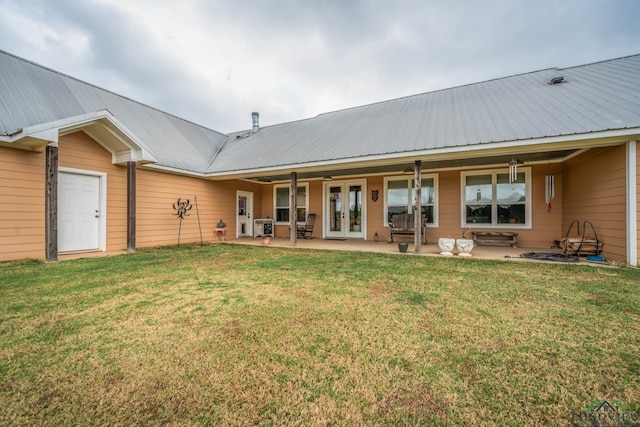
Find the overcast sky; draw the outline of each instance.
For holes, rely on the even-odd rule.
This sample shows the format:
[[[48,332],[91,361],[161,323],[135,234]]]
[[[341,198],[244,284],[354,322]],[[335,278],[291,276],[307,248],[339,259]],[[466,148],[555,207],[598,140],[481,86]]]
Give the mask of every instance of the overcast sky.
[[[1,0],[0,49],[224,133],[251,128],[251,111],[259,111],[261,126],[312,117],[320,113],[547,68],[573,66],[640,53],[640,0],[254,0]]]

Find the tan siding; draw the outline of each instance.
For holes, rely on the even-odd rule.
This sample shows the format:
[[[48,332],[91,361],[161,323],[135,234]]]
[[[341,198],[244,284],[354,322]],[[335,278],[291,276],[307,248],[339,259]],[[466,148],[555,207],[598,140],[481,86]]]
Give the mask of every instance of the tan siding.
[[[82,131],[61,137],[59,144],[59,166],[103,173],[107,173],[107,223],[106,248],[107,252],[127,250],[127,200],[126,196],[127,180],[127,172],[126,167],[112,164],[112,154]]]
[[[364,196],[366,200],[367,212],[367,240],[374,240],[374,236],[376,232],[378,233],[379,241],[383,242],[387,241],[389,231],[388,227],[384,227],[384,180],[382,176],[375,176],[367,178],[367,192]],[[371,192],[374,190],[378,190],[378,200],[374,202],[371,198]]]
[[[214,228],[221,219],[227,224],[227,236],[236,237],[236,190],[250,191],[254,193],[254,215],[258,215],[256,206],[261,206],[260,185],[237,181],[218,182],[158,172],[139,168],[137,176],[137,248],[167,245],[177,245],[180,222],[173,207],[178,198],[188,199],[193,207],[186,218],[182,222],[182,228],[180,234],[180,243],[200,243],[200,228],[201,226],[203,242],[215,241]],[[198,222],[199,212],[200,227]]]
[[[565,164],[564,173],[565,198],[564,202],[563,227],[566,231],[573,219],[582,222],[587,220],[592,222],[600,238],[604,243],[603,255],[613,260],[622,262],[626,261],[626,171],[625,150],[624,146],[594,149],[572,159]]]
[[[3,200],[0,204],[0,261],[28,258],[34,258],[43,259],[45,246],[45,222],[44,205],[45,157],[43,153],[32,152],[8,148],[0,147],[0,196]]]

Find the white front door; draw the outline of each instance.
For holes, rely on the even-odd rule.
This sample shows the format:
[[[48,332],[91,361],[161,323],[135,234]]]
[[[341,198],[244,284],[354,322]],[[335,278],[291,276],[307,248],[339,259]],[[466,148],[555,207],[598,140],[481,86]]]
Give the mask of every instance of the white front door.
[[[252,221],[253,213],[253,192],[237,191],[237,237],[248,236],[253,236],[253,225]]]
[[[100,204],[101,177],[97,176],[60,172],[58,178],[59,182],[58,189],[58,252],[92,251],[100,249],[100,218],[102,214]]]
[[[365,222],[366,216],[364,210],[365,181],[360,180],[356,181],[330,182],[325,182],[324,186],[325,202],[325,222],[324,226],[326,231],[325,235],[329,238],[364,238],[365,234]]]

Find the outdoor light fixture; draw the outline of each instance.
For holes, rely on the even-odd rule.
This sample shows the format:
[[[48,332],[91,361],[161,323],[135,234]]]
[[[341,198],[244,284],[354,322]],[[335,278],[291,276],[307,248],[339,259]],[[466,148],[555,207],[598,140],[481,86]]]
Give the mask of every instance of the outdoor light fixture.
[[[523,164],[519,159],[515,158],[513,158],[509,163],[509,183],[513,183],[513,182],[517,181],[517,167],[519,164]]]
[[[549,211],[551,208],[551,202],[555,196],[555,179],[554,175],[545,175],[545,202]]]

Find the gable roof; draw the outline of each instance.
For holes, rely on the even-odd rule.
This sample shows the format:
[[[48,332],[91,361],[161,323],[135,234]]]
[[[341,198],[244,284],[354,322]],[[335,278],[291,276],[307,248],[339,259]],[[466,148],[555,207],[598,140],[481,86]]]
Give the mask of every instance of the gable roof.
[[[640,128],[640,55],[564,69],[549,69],[337,111],[321,114],[314,118],[262,128],[257,134],[229,141],[211,165],[210,172],[257,169],[286,165],[296,165],[390,156],[434,150],[454,150],[494,143],[525,144],[537,139],[625,129]],[[561,76],[562,83],[550,84],[551,79]]]
[[[0,136],[8,137],[28,128],[63,122],[71,118],[107,111],[109,115],[117,120],[125,133],[130,134],[158,165],[191,172],[205,172],[213,156],[225,142],[226,135],[206,128],[100,88],[46,68],[4,52],[0,50]]]
[[[126,141],[121,145],[135,148],[145,160],[155,162],[157,167],[205,176],[228,176],[296,168],[314,167],[329,171],[331,165],[348,164],[353,165],[388,158],[407,158],[411,155],[427,156],[432,153],[455,152],[460,157],[469,149],[500,143],[506,146],[531,144],[546,138],[594,135],[608,131],[640,132],[640,55],[562,69],[549,69],[321,114],[313,118],[265,127],[255,134],[242,131],[228,136],[4,52],[0,51],[0,141],[9,141],[26,129],[56,129],[59,123],[75,123],[74,118],[90,116],[106,123],[107,134],[115,127]],[[552,78],[563,76],[563,83],[549,84]]]

